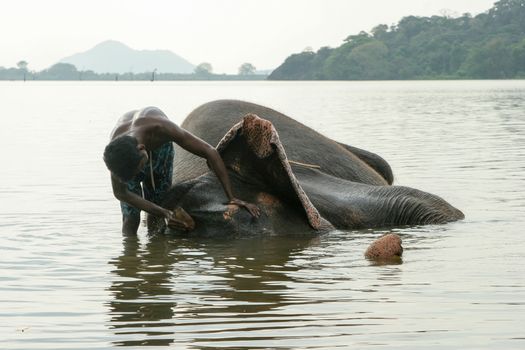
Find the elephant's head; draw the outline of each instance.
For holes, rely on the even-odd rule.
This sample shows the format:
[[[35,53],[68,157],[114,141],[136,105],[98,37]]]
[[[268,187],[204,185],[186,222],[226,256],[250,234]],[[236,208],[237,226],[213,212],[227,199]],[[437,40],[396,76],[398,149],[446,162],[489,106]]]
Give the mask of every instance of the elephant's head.
[[[292,170],[276,130],[270,122],[252,114],[246,116],[227,133],[218,144],[217,149],[221,155],[228,170],[233,187],[238,197],[257,205],[261,211],[260,218],[253,219],[248,212],[234,205],[223,204],[227,201],[221,184],[211,171],[196,178],[177,184],[168,192],[163,206],[167,208],[183,207],[195,221],[195,229],[188,234],[206,236],[230,234],[277,233],[305,233],[323,231],[331,228],[330,224],[322,218],[301,187]]]

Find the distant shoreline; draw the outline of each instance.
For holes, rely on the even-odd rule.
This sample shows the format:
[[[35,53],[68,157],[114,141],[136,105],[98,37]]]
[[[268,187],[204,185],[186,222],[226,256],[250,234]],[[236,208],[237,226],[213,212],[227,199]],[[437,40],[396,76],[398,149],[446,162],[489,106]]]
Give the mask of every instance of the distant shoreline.
[[[230,76],[226,78],[195,78],[187,79],[183,78],[179,79],[157,79],[153,80],[145,79],[65,79],[0,79],[0,81],[19,82],[143,82],[147,83],[164,82],[214,82],[223,81],[232,82],[255,81],[280,82],[358,82],[387,82],[420,81],[516,81],[525,80],[525,77],[505,78],[446,78],[434,77],[424,78],[402,79],[356,79],[352,80],[346,79],[333,79],[329,80],[313,79],[267,79],[267,76],[247,77],[239,78],[235,76]]]
[[[0,77],[0,81],[68,81],[124,81],[129,82],[133,81],[142,82],[173,81],[263,81],[267,80],[268,75],[251,75],[247,76],[231,75],[215,75],[203,77],[195,77],[190,75],[186,76],[165,78],[160,75],[158,75],[153,78],[140,78],[108,73],[108,74],[102,77],[92,78],[84,78],[80,77],[72,78],[44,78],[31,76],[11,78],[4,78]]]

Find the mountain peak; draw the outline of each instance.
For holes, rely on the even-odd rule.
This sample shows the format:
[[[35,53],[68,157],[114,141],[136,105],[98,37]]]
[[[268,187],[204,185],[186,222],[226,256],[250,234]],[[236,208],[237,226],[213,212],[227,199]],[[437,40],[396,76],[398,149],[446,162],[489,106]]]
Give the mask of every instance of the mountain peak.
[[[92,49],[96,49],[115,48],[120,48],[132,50],[130,47],[119,41],[113,40],[106,40],[104,41],[99,43],[95,45]]]
[[[96,45],[92,48],[84,52],[75,54],[71,56],[61,59],[60,62],[73,64],[80,70],[91,70],[97,73],[121,73],[131,72],[135,73],[150,72],[156,69],[160,73],[191,73],[194,69],[194,65],[178,55],[168,50],[137,50],[133,49],[121,42],[114,40],[106,40]]]

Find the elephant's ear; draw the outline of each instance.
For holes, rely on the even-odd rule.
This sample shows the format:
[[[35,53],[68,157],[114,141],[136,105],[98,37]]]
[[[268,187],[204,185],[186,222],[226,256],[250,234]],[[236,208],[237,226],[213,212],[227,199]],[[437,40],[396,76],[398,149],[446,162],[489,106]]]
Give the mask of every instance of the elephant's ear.
[[[239,174],[246,182],[259,184],[263,183],[268,191],[277,195],[286,201],[301,208],[304,212],[311,227],[317,230],[326,229],[331,225],[322,218],[300,185],[293,172],[278,134],[272,123],[253,114],[248,114],[237,124],[232,127],[217,145],[217,149],[221,155],[227,167]]]

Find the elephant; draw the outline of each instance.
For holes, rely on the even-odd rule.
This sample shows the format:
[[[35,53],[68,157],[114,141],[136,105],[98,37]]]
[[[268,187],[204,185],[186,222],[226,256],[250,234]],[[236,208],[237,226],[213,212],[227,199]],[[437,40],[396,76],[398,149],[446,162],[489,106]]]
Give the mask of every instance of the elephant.
[[[344,230],[408,225],[441,224],[465,218],[463,213],[438,196],[408,187],[392,185],[394,179],[392,169],[384,159],[371,152],[337,142],[277,111],[257,104],[235,100],[219,100],[206,103],[190,113],[180,126],[216,147],[224,160],[236,195],[240,198],[258,205],[261,211],[260,218],[254,219],[246,210],[240,210],[237,206],[224,204],[226,199],[219,181],[207,167],[205,161],[177,146],[174,164],[173,186],[166,195],[162,205],[170,210],[182,206],[194,220],[195,228],[190,232],[183,232],[152,224],[156,229],[177,234],[207,237],[211,236],[267,234],[271,235],[317,233],[338,229]]]

